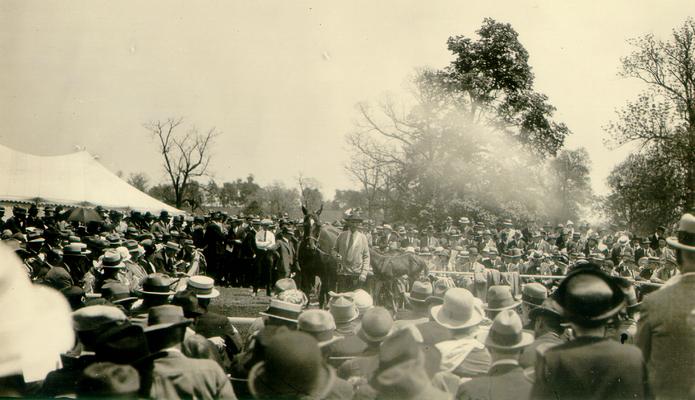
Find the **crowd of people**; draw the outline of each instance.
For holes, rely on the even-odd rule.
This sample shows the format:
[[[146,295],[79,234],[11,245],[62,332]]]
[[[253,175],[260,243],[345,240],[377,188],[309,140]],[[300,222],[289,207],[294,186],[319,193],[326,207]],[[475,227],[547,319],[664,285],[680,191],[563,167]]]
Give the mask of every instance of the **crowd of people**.
[[[352,211],[333,224],[338,235],[333,246],[323,252],[338,260],[339,280],[325,308],[319,307],[300,283],[302,267],[298,254],[304,235],[311,232],[305,220],[216,213],[198,216],[122,212],[96,207],[97,219],[75,218],[69,209],[13,206],[10,218],[0,214],[1,252],[5,271],[0,271],[0,303],[12,307],[11,301],[25,302],[0,329],[7,348],[0,356],[0,394],[4,396],[77,397],[373,399],[454,399],[695,398],[695,297],[690,295],[695,269],[695,216],[686,213],[672,232],[664,226],[645,238],[621,230],[593,229],[588,225],[519,223],[504,219],[495,225],[448,217],[442,226],[377,225]],[[405,308],[394,310],[375,305],[368,283],[373,277],[369,253],[387,257],[406,253],[425,261],[426,269],[415,279],[403,276]],[[213,310],[220,286],[249,287],[253,296],[267,295],[268,307],[248,326],[234,325],[236,315],[221,315]]]

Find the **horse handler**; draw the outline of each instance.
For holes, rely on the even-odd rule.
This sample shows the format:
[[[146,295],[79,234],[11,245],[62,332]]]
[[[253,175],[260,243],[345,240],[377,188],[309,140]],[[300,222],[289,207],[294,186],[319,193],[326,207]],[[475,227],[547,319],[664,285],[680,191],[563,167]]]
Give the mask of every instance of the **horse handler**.
[[[348,229],[343,231],[338,237],[332,253],[338,261],[337,288],[338,292],[352,291],[358,288],[362,288],[366,290],[371,294],[371,285],[368,285],[368,278],[371,274],[370,257],[370,252],[367,237],[359,229],[363,220],[357,212],[350,212],[344,219]]]

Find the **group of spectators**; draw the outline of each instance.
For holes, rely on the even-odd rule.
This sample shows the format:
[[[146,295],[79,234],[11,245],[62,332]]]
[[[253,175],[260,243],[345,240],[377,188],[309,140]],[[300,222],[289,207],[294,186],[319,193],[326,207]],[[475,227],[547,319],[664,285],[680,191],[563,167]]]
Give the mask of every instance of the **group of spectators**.
[[[342,233],[332,254],[344,259],[358,237],[381,254],[410,253],[427,261],[427,273],[409,284],[405,309],[393,310],[374,305],[370,292],[352,287],[333,292],[325,310],[318,308],[296,284],[300,221],[281,216],[274,219],[213,213],[205,217],[169,216],[99,210],[97,221],[70,221],[69,212],[53,209],[13,207],[11,218],[0,218],[2,271],[0,289],[0,303],[14,308],[0,330],[5,349],[0,355],[0,396],[81,397],[371,399],[379,398],[424,399],[693,398],[695,394],[695,297],[691,295],[695,268],[695,215],[685,214],[670,238],[664,227],[642,239],[624,231],[594,231],[585,225],[527,226],[517,229],[509,219],[491,227],[462,218],[456,225],[449,218],[442,228],[376,225],[351,215],[336,225]],[[251,286],[253,295],[263,289],[269,297],[268,307],[248,325],[213,311],[220,285]]]

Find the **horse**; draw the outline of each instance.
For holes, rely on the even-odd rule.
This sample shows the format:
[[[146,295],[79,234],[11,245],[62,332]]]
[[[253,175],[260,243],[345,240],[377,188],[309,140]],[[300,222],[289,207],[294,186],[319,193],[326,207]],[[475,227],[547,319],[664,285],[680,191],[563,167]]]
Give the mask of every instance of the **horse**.
[[[340,233],[338,229],[330,225],[323,225],[319,218],[322,211],[323,205],[316,211],[312,213],[308,211],[306,207],[302,204],[302,211],[304,215],[303,226],[303,235],[298,247],[299,279],[299,288],[308,295],[311,291],[317,276],[320,282],[317,292],[319,305],[322,309],[328,297],[328,292],[336,289],[337,275],[337,261],[331,254],[333,248]]]
[[[394,254],[390,252],[383,253],[371,247],[370,252],[370,263],[375,280],[375,284],[373,296],[376,304],[385,306],[392,309],[395,312],[404,305],[404,298],[403,294],[411,287],[415,280],[428,274],[428,266],[426,261],[420,257],[412,253],[398,253]],[[408,281],[406,282],[400,278],[407,275]]]

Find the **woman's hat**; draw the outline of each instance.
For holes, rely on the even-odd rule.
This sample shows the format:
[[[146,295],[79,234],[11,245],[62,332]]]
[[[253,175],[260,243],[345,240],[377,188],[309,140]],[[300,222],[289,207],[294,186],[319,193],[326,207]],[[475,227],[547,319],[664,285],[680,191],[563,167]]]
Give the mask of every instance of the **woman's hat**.
[[[600,323],[610,318],[619,312],[625,304],[625,295],[614,279],[605,274],[597,267],[592,268],[589,266],[585,268],[574,269],[561,283],[555,294],[557,302],[561,308],[561,313],[566,319],[579,325]]]
[[[521,304],[521,301],[516,301],[511,293],[511,289],[509,286],[501,285],[492,285],[488,290],[486,298],[487,304],[484,308],[488,311],[500,311],[510,309],[516,307]]]
[[[666,239],[667,243],[672,247],[690,252],[695,252],[695,215],[687,213],[681,217],[676,237],[670,237]]]
[[[430,311],[433,319],[440,325],[449,329],[461,329],[477,325],[482,321],[483,317],[479,309],[475,305],[474,297],[468,289],[458,288],[450,288],[445,292],[443,304],[432,307]]]
[[[214,279],[206,276],[196,275],[192,276],[188,279],[186,289],[194,293],[199,298],[215,298],[219,296],[219,291],[214,288]]]
[[[482,343],[489,348],[506,350],[517,349],[530,345],[534,340],[533,335],[524,331],[521,320],[517,313],[512,310],[503,310],[495,318],[488,332],[484,333],[477,339]]]
[[[156,306],[151,308],[148,313],[147,325],[144,329],[144,332],[149,332],[187,325],[188,325],[194,321],[191,319],[185,318],[182,307],[167,304],[167,305]]]
[[[425,303],[428,297],[432,296],[433,290],[432,284],[428,281],[425,282],[421,281],[415,281],[411,289],[410,293],[405,294],[406,298],[410,301],[418,303]]]
[[[271,297],[269,308],[265,312],[261,312],[258,314],[272,318],[297,323],[298,318],[302,311],[301,305],[282,301]]]

